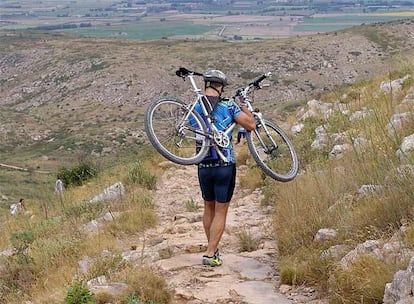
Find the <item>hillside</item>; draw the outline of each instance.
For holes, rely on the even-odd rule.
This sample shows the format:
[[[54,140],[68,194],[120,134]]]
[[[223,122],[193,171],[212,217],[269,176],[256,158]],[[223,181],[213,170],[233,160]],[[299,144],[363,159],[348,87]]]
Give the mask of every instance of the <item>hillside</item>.
[[[125,148],[132,149],[146,140],[142,133],[142,114],[146,105],[152,100],[164,95],[177,95],[186,98],[192,96],[187,83],[173,76],[176,67],[183,66],[202,71],[212,67],[218,67],[227,73],[234,84],[227,91],[228,95],[239,85],[266,71],[275,73],[270,87],[256,94],[259,105],[277,115],[277,110],[288,106],[287,102],[299,104],[335,87],[371,77],[398,68],[390,64],[390,59],[396,57],[403,63],[405,53],[412,52],[414,45],[412,28],[414,20],[368,25],[338,32],[289,39],[247,42],[172,41],[168,40],[149,41],[84,39],[52,33],[1,32],[0,61],[1,76],[0,83],[1,129],[2,135],[1,152],[5,161],[24,166],[28,156],[55,158],[58,154],[62,161],[68,156],[81,152],[95,156],[104,156]],[[41,161],[36,165],[47,169],[48,165]]]
[[[1,81],[1,162],[28,169],[21,172],[0,168],[1,207],[0,212],[0,302],[36,304],[70,302],[65,295],[93,290],[96,303],[207,303],[211,296],[208,288],[220,289],[211,303],[327,303],[410,303],[413,294],[412,283],[414,259],[413,191],[414,103],[412,21],[364,26],[341,32],[294,39],[248,43],[171,41],[167,40],[145,42],[79,39],[74,37],[8,33],[1,38],[1,68],[5,76]],[[237,145],[238,170],[237,193],[232,205],[221,249],[226,265],[206,272],[196,262],[204,250],[199,194],[193,189],[197,183],[193,167],[179,167],[165,161],[148,146],[142,128],[142,114],[150,101],[160,95],[173,94],[189,98],[188,84],[174,76],[174,70],[181,65],[200,70],[219,65],[233,78],[233,85],[228,91],[268,69],[276,74],[267,87],[255,94],[262,111],[289,132],[301,162],[301,173],[290,183],[275,182],[262,174],[249,155],[245,145]],[[74,179],[62,198],[52,194],[57,169],[63,165],[73,168],[64,174]],[[27,210],[15,217],[9,215],[8,206],[20,197],[27,198]],[[80,170],[91,174],[77,184]],[[93,165],[77,162],[93,159]]]

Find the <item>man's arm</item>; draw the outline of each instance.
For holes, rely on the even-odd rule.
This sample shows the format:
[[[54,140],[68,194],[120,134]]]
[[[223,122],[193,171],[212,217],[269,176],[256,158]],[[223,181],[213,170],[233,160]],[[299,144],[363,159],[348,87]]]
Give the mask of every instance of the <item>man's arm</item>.
[[[239,114],[235,119],[236,122],[247,130],[251,131],[255,129],[256,127],[254,116],[248,109],[246,106],[242,105],[240,108],[242,112],[242,113]]]

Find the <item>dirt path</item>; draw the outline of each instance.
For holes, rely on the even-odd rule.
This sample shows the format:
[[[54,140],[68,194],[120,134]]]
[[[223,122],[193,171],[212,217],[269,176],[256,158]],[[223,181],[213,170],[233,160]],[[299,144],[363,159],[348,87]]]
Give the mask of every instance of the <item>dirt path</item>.
[[[241,188],[237,182],[234,196],[230,206],[226,228],[220,246],[220,251],[224,262],[222,266],[214,268],[201,265],[201,259],[206,247],[206,239],[202,225],[202,201],[197,179],[197,168],[193,166],[172,166],[165,171],[159,181],[155,195],[155,202],[159,220],[157,228],[148,231],[145,237],[146,246],[145,251],[145,256],[152,259],[174,293],[174,303],[202,304],[218,303],[251,304],[278,304],[301,303],[309,302],[311,298],[300,294],[300,298],[289,295],[289,299],[279,291],[279,277],[275,263],[276,243],[271,237],[270,210],[260,206],[261,193],[259,189],[252,192]],[[257,250],[250,252],[240,252],[240,232],[245,232],[255,239],[259,239],[259,246]],[[244,169],[239,167],[238,172],[239,177],[244,174]],[[196,211],[195,205],[200,206]]]

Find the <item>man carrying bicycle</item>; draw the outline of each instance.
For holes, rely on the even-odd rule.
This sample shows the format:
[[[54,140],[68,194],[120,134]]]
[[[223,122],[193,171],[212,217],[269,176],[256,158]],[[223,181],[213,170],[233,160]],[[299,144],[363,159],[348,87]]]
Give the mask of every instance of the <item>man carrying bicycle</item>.
[[[225,163],[219,156],[215,147],[211,147],[209,153],[198,166],[198,174],[199,182],[204,202],[203,226],[207,237],[208,243],[207,250],[202,260],[203,265],[216,266],[220,266],[223,262],[219,254],[218,245],[224,231],[229,204],[232,197],[235,185],[236,173],[235,156],[231,140],[227,147],[223,148],[221,151],[227,159]],[[225,74],[218,70],[209,70],[203,75],[205,86],[205,94],[209,104],[205,106],[210,110],[213,121],[218,130],[222,131],[234,121],[247,130],[255,130],[255,120],[253,115],[242,102],[238,106],[233,99],[225,99],[221,97],[224,87],[228,84],[228,80]],[[197,105],[195,110],[202,115],[201,106]]]

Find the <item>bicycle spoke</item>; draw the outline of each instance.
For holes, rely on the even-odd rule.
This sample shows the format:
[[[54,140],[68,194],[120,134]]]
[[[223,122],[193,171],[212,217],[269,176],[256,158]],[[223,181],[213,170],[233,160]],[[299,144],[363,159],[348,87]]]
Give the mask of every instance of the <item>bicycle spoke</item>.
[[[204,137],[201,135],[204,129],[200,117],[193,113],[190,113],[188,119],[183,120],[188,111],[182,103],[172,100],[164,100],[156,105],[152,111],[150,122],[150,128],[152,132],[152,136],[158,141],[159,149],[165,152],[163,155],[167,157],[171,155],[190,164],[190,162],[197,154],[196,145],[204,142]]]
[[[251,132],[248,137],[249,141],[249,146],[252,150],[253,155],[256,161],[268,175],[278,180],[285,181],[291,180],[297,174],[298,166],[298,162],[292,146],[284,133],[277,127],[269,122],[266,122],[265,125]]]

